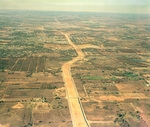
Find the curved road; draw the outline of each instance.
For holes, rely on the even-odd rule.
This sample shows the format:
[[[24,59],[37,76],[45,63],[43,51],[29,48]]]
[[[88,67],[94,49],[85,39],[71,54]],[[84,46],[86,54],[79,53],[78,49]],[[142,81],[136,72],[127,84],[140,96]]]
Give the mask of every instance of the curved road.
[[[68,41],[71,46],[73,46],[76,51],[78,55],[77,57],[70,61],[64,64],[63,65],[62,67],[63,79],[65,83],[66,90],[68,102],[69,103],[69,107],[70,111],[73,124],[73,127],[90,127],[89,123],[88,123],[82,107],[76,87],[74,83],[74,81],[71,75],[71,65],[76,62],[76,61],[84,58],[84,54],[82,52],[80,48],[79,48],[74,44],[73,44],[68,35],[68,34],[61,33],[64,34]]]

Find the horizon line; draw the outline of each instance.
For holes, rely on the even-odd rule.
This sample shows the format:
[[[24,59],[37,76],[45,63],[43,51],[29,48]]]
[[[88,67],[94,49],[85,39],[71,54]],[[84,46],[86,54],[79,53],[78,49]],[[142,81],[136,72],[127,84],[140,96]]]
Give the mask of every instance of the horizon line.
[[[60,11],[56,10],[42,10],[32,9],[34,10],[28,9],[0,9],[1,12],[1,10],[6,11],[12,11],[10,10],[15,11],[32,11],[39,12],[37,11],[48,12],[66,12],[79,13],[99,13],[112,14],[130,14],[143,15],[150,15],[150,13],[136,13],[132,12],[134,13],[122,12],[107,12],[93,11],[77,11],[73,10],[73,11],[68,10],[70,11],[64,10],[58,10]]]

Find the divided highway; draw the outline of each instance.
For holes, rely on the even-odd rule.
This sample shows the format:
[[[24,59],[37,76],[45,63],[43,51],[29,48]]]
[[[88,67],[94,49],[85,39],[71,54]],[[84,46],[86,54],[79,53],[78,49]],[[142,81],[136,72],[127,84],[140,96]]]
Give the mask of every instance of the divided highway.
[[[74,44],[73,44],[68,35],[68,34],[61,33],[64,34],[68,41],[71,46],[73,46],[76,51],[78,55],[77,57],[72,60],[67,62],[68,63],[63,64],[62,69],[63,79],[65,84],[67,96],[68,101],[69,105],[69,107],[71,115],[73,126],[74,127],[90,127],[89,123],[88,122],[84,113],[84,111],[81,103],[80,100],[75,84],[71,74],[71,65],[76,62],[76,61],[84,58],[84,54],[82,52],[80,48],[79,48]]]

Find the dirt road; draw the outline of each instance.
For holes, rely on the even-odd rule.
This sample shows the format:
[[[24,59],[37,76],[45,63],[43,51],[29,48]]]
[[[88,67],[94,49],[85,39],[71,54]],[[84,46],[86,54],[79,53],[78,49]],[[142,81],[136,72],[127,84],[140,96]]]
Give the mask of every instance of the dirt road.
[[[76,61],[84,58],[84,54],[82,52],[80,48],[79,48],[74,44],[73,44],[68,35],[69,34],[64,34],[68,41],[71,46],[73,46],[76,51],[78,55],[77,57],[70,61],[66,63],[62,66],[63,80],[64,80],[66,89],[67,97],[69,105],[71,116],[73,124],[73,127],[90,127],[90,125],[88,123],[83,110],[79,97],[76,87],[74,83],[74,81],[71,75],[71,65],[76,62]]]

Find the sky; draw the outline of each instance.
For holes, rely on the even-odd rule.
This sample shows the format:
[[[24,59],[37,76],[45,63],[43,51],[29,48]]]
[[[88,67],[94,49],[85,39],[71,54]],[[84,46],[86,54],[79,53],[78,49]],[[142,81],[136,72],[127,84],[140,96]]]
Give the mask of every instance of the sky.
[[[103,12],[110,13],[108,12],[115,13],[143,13],[150,14],[150,0],[0,0],[0,9],[6,9],[25,10],[39,10],[58,11],[71,11],[88,12]]]

